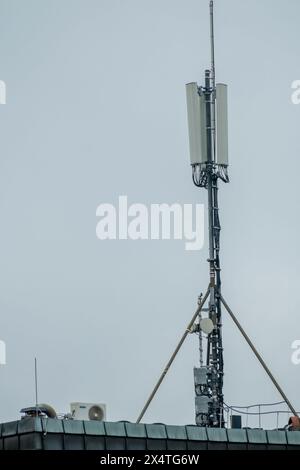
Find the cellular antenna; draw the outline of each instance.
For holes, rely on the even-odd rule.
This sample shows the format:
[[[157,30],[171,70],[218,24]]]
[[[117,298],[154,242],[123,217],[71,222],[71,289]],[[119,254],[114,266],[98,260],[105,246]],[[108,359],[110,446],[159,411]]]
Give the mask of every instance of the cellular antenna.
[[[210,0],[209,6],[210,18],[211,69],[205,71],[204,86],[199,86],[195,83],[191,83],[186,86],[190,149],[193,180],[196,186],[207,190],[208,196],[209,275],[210,281],[209,286],[210,292],[207,318],[212,326],[211,330],[207,335],[206,365],[194,369],[196,414],[196,423],[200,426],[215,426],[220,427],[224,426],[223,405],[223,357],[221,307],[221,273],[219,253],[220,249],[220,235],[221,229],[219,217],[218,196],[218,185],[219,179],[228,184],[228,144],[227,113],[227,86],[223,84],[216,84],[215,69],[214,14],[214,2]],[[200,335],[201,323],[199,320],[198,330],[199,340],[204,332],[202,328]]]
[[[208,308],[202,310],[207,312],[207,318],[203,318],[200,310],[199,315],[198,324],[193,326],[192,332],[199,334],[200,367],[194,369],[196,425],[206,427],[224,427],[224,410],[223,383],[224,369],[222,335],[222,304],[235,323],[277,389],[288,405],[292,413],[297,415],[295,410],[249,338],[233,314],[222,295],[221,289],[220,236],[221,228],[219,216],[218,191],[219,181],[229,183],[228,170],[228,128],[227,105],[227,85],[216,83],[214,24],[214,1],[209,0],[210,20],[211,69],[205,71],[204,86],[198,86],[196,82],[186,85],[189,132],[190,153],[193,181],[196,186],[207,190],[208,198],[209,276],[210,280],[209,287]],[[202,334],[206,334],[207,342],[206,363],[204,366],[202,357],[203,343]]]
[[[195,421],[198,426],[207,427],[225,427],[224,416],[223,378],[224,372],[222,333],[222,306],[224,307],[253,352],[279,393],[287,404],[293,415],[298,416],[297,412],[225,300],[221,291],[220,238],[221,227],[219,216],[218,189],[219,181],[229,184],[228,169],[228,128],[227,105],[227,85],[216,83],[214,27],[214,1],[209,0],[210,20],[211,69],[205,71],[204,85],[200,86],[195,82],[186,85],[187,108],[189,135],[190,157],[193,181],[196,186],[207,190],[208,200],[209,278],[209,285],[204,296],[200,295],[198,299],[198,307],[156,384],[136,422],[141,421],[189,333],[199,334],[199,367],[194,368],[195,402]],[[206,340],[206,358],[203,357],[203,336]]]

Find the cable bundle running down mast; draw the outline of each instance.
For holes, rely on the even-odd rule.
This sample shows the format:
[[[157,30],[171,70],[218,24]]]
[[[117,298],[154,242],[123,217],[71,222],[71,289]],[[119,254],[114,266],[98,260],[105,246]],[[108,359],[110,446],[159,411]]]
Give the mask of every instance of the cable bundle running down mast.
[[[211,70],[205,70],[205,83],[203,87],[198,87],[197,83],[191,83],[186,86],[189,131],[190,153],[194,184],[198,187],[206,188],[208,193],[209,258],[210,273],[209,296],[208,317],[205,322],[205,327],[201,327],[204,319],[199,320],[198,331],[202,350],[202,331],[207,334],[207,346],[206,365],[194,369],[194,373],[196,397],[196,423],[200,426],[224,426],[223,409],[223,356],[221,310],[221,284],[219,252],[220,248],[220,227],[218,203],[218,180],[229,182],[227,170],[228,166],[228,148],[227,85],[215,83],[214,32],[213,1],[210,1],[211,58]],[[201,365],[204,359],[200,358]]]

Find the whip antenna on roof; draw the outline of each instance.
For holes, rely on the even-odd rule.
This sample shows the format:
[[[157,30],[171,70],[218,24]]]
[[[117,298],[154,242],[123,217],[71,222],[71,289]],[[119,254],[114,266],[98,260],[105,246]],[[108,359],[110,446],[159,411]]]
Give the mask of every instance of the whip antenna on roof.
[[[35,356],[34,363],[34,369],[35,387],[35,403],[36,411],[36,415],[37,417],[39,413],[38,410],[38,375],[37,362],[37,358]]]
[[[211,54],[211,80],[213,92],[212,95],[212,114],[211,118],[212,124],[212,135],[213,155],[213,159],[215,162],[216,152],[216,95],[215,91],[216,87],[215,79],[216,77],[215,62],[215,54],[214,31],[214,4],[213,0],[210,0],[210,32]]]
[[[215,57],[214,38],[214,4],[213,0],[210,0],[210,28],[211,48],[211,70],[213,85],[215,85]]]

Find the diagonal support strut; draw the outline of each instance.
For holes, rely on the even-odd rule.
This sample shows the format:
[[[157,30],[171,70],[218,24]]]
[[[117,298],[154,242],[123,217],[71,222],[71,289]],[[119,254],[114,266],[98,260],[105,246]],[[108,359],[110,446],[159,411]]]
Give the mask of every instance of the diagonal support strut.
[[[137,419],[136,423],[140,423],[147,410],[159,388],[177,355],[196,320],[205,303],[209,296],[210,290],[209,287],[206,293],[199,305],[196,311],[186,329],[174,351],[169,360],[161,375],[158,380],[145,405]]]
[[[263,359],[246,333],[234,314],[224,299],[221,294],[220,299],[223,305],[229,314],[231,318],[248,344],[260,363],[274,385],[279,393],[282,397],[286,403],[293,415],[299,418],[299,417],[295,409],[286,395],[275,378]]]

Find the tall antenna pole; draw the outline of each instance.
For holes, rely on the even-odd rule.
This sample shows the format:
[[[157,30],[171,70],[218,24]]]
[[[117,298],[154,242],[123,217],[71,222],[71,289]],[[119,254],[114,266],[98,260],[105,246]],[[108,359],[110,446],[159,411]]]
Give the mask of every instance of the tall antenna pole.
[[[216,80],[215,57],[215,52],[214,29],[214,4],[213,0],[210,0],[210,32],[211,54],[211,81],[213,93],[212,94],[212,116],[211,120],[212,124],[212,129],[213,151],[213,159],[215,162],[216,152],[216,132],[215,113],[216,95],[215,91],[216,87]]]
[[[288,405],[292,413],[297,416],[296,411],[229,307],[222,296],[221,290],[220,245],[220,227],[218,200],[218,181],[229,182],[228,173],[227,84],[216,84],[215,73],[214,28],[214,1],[209,0],[210,18],[211,69],[205,71],[205,84],[199,87],[196,82],[186,84],[191,166],[194,184],[198,187],[207,189],[208,197],[209,270],[210,280],[209,286],[204,298],[198,297],[198,308],[166,366],[136,422],[140,422],[148,408],[189,333],[197,333],[199,337],[199,345],[200,367],[194,368],[196,424],[203,427],[224,427],[223,370],[222,321],[221,304],[224,306],[276,387]],[[206,363],[204,366],[202,335],[207,335],[207,346]],[[208,312],[208,317],[203,319],[203,312]],[[208,299],[208,308],[203,307]]]
[[[38,416],[38,380],[37,363],[37,358],[35,358],[34,361],[34,366],[35,384],[35,400],[36,412],[36,416]]]
[[[224,373],[222,335],[222,304],[231,316],[262,365],[288,405],[292,413],[296,414],[295,410],[274,377],[225,302],[222,296],[221,287],[220,250],[220,235],[221,229],[219,217],[218,194],[218,185],[219,179],[228,184],[228,167],[227,86],[223,84],[216,84],[215,55],[214,28],[214,1],[209,0],[210,24],[211,69],[205,71],[205,85],[198,87],[197,83],[186,84],[189,128],[190,153],[194,184],[198,187],[207,189],[208,199],[209,272],[210,278],[208,306],[208,317],[205,324],[210,326],[203,326],[203,319],[199,318],[199,323],[193,331],[199,334],[200,368],[194,368],[195,392],[196,424],[200,426],[215,427],[224,427],[223,394],[223,377]],[[207,333],[207,344],[206,367],[201,360],[202,341],[202,332]]]
[[[215,57],[214,38],[214,4],[213,0],[210,0],[210,28],[211,48],[211,70],[213,87],[215,87]]]
[[[220,249],[220,228],[218,201],[218,179],[228,183],[227,168],[228,164],[227,135],[227,89],[226,85],[216,85],[214,30],[214,1],[210,0],[209,4],[210,20],[210,35],[211,65],[210,70],[206,70],[204,86],[200,87],[193,83],[187,85],[188,111],[190,138],[191,161],[193,172],[193,180],[196,186],[207,189],[208,205],[209,276],[210,280],[209,286],[208,315],[211,325],[211,330],[207,335],[206,365],[194,370],[195,384],[196,424],[200,426],[210,426],[220,427],[224,426],[223,402],[223,355],[221,309],[221,282],[219,253]],[[201,326],[199,321],[199,348],[201,351]],[[225,117],[220,119],[220,114]]]

